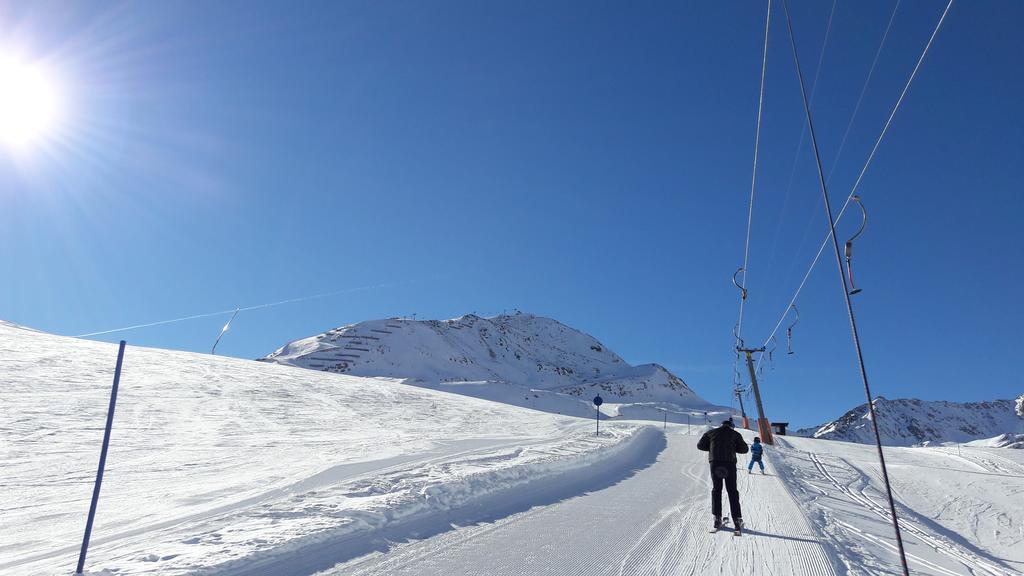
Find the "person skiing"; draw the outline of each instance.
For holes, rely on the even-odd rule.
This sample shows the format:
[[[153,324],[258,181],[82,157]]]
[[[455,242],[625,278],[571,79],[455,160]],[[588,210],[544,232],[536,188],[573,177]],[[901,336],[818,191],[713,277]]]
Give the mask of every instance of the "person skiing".
[[[708,431],[700,439],[697,445],[698,450],[708,452],[712,482],[712,513],[714,517],[714,530],[719,529],[722,525],[722,491],[723,481],[728,494],[731,514],[738,535],[743,526],[739,495],[737,488],[736,466],[737,462],[736,454],[744,454],[748,452],[748,447],[740,434],[734,430],[734,424],[731,419],[725,419],[719,427]]]
[[[761,473],[764,474],[765,467],[762,460],[763,454],[763,446],[758,437],[754,437],[750,450],[751,458],[748,464],[748,474],[752,473],[752,469],[755,463],[756,462],[760,467]]]

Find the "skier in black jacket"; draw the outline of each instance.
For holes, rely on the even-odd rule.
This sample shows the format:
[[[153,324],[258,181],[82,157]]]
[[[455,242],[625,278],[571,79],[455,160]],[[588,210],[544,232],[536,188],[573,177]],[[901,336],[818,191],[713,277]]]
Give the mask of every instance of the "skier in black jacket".
[[[736,528],[741,530],[743,523],[737,484],[736,467],[737,461],[736,454],[744,454],[748,452],[748,447],[740,434],[734,430],[734,425],[731,419],[727,419],[719,427],[705,433],[696,445],[699,450],[708,452],[712,479],[712,511],[714,518],[714,529],[720,528],[722,520],[722,485],[724,480],[729,499],[731,514]]]

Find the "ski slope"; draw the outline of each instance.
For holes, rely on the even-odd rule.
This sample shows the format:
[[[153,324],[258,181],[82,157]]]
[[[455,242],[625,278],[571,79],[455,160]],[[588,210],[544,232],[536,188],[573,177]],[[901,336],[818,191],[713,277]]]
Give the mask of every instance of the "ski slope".
[[[251,361],[129,346],[126,352],[107,467],[87,565],[98,573],[171,575],[243,567],[270,557],[290,555],[320,541],[373,532],[464,506],[490,494],[516,494],[540,479],[559,483],[579,469],[605,463],[617,473],[659,435],[633,424],[606,425],[601,438],[594,437],[590,422],[374,379],[343,376]],[[0,485],[0,575],[69,574],[75,565],[92,492],[117,349],[115,345],[59,337],[0,322]]]
[[[711,534],[707,456],[694,448],[702,427],[680,424],[690,413],[671,413],[667,429],[617,417],[595,436],[592,422],[399,383],[207,355],[128,347],[109,459],[87,567],[92,575],[199,574],[223,576],[437,574],[801,574],[897,574],[898,569],[873,446],[788,436],[766,450],[767,475],[738,475],[748,532],[738,539],[727,532]],[[58,337],[0,323],[0,556],[0,576],[68,575],[74,566],[91,493],[116,350],[114,345]],[[913,574],[946,576],[964,574],[999,576],[1024,573],[1024,451],[976,446],[886,449]]]
[[[615,484],[488,523],[482,523],[417,542],[396,545],[390,551],[338,566],[321,576],[445,575],[449,574],[486,575],[550,574],[554,575],[647,574],[679,575],[686,574],[798,574],[810,576],[835,574],[828,552],[818,541],[814,530],[779,478],[769,469],[769,476],[741,474],[738,482],[748,531],[738,539],[729,531],[708,534],[711,523],[707,454],[696,450],[697,427],[687,436],[685,426],[673,426],[667,437],[667,445],[654,463]]]
[[[698,428],[669,425],[666,446],[654,463],[611,485],[492,520],[478,522],[416,541],[381,542],[377,551],[322,572],[320,576],[407,574],[558,574],[679,575],[720,574],[741,575],[900,574],[892,530],[885,512],[873,453],[864,445],[801,438],[783,438],[777,447],[767,447],[767,476],[746,474],[740,462],[739,486],[747,529],[738,539],[726,531],[709,534],[709,480],[705,453],[695,450]],[[1017,451],[956,448],[887,449],[899,503],[904,538],[913,574],[946,576],[963,574],[1001,576],[1024,573],[1021,496],[1024,492],[1024,466]]]

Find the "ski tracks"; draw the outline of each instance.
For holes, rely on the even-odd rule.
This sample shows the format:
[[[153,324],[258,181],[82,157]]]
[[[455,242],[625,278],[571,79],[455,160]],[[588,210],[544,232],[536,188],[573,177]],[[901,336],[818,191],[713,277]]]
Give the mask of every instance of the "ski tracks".
[[[963,459],[967,460],[980,467],[990,473],[1018,477],[1024,477],[1024,465],[1003,456],[994,453],[988,449],[971,447],[963,450],[959,451],[958,456]]]
[[[1001,576],[1012,574],[1008,570],[967,550],[946,538],[931,532],[912,519],[913,513],[905,508],[900,511],[900,527],[908,550],[907,559],[937,574],[952,575],[963,573],[951,570],[917,554],[911,553],[910,539],[915,539],[938,554],[947,557],[976,575]],[[890,523],[891,517],[887,505],[874,500],[867,491],[870,486],[870,479],[865,473],[843,458],[831,457],[828,465],[820,454],[807,453],[815,468],[836,490],[857,505]],[[846,532],[885,548],[895,553],[897,549],[895,545],[847,522],[835,520]],[[840,471],[845,473],[839,478]]]

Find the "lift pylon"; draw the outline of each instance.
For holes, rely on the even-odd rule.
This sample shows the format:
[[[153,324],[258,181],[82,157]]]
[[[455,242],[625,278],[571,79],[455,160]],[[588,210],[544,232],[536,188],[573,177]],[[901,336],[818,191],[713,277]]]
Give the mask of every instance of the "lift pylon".
[[[762,443],[770,445],[774,444],[770,423],[765,416],[754,366],[752,359],[752,354],[756,352],[764,353],[765,347],[755,349],[741,348],[738,347],[736,351],[744,353],[750,376],[752,388],[754,395],[758,411],[758,430]]]

